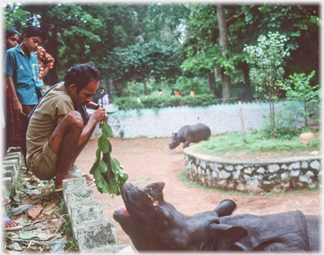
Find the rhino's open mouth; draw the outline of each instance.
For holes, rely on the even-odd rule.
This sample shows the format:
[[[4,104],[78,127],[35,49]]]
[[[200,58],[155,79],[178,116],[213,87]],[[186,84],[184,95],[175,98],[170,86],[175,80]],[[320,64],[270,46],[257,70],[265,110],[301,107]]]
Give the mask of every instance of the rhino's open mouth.
[[[115,210],[118,212],[122,215],[125,216],[130,216],[130,214],[127,209],[127,207],[137,207],[138,209],[142,209],[146,210],[156,206],[160,206],[159,204],[159,200],[155,199],[147,188],[139,188],[135,186],[134,186],[128,182],[126,182],[122,190],[122,197],[125,203],[125,204],[120,206]],[[145,206],[139,206],[139,204],[143,205]],[[140,203],[136,203],[140,201],[142,202]],[[148,197],[149,199],[145,198]]]

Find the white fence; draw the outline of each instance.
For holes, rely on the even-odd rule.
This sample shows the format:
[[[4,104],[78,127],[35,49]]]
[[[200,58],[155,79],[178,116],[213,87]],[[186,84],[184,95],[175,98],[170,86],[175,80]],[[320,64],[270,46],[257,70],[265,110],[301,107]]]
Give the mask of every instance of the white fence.
[[[109,119],[108,123],[112,128],[114,137],[134,138],[142,136],[153,137],[171,137],[173,132],[177,132],[183,125],[193,125],[198,123],[202,123],[208,126],[211,130],[212,135],[222,134],[234,131],[241,131],[241,120],[239,104],[224,104],[201,107],[191,107],[187,106],[156,109],[151,109],[120,111],[109,114]],[[245,132],[249,132],[255,129],[262,129],[264,126],[264,116],[269,116],[269,103],[242,103],[244,126]],[[101,135],[101,131],[97,126],[92,136],[97,137]],[[281,108],[282,102],[275,103],[275,110]]]

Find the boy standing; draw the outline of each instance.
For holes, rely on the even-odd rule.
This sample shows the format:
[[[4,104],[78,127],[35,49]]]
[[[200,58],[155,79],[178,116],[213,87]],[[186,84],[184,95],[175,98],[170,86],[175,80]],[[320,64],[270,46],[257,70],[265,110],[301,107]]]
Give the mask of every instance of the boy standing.
[[[29,25],[25,27],[22,33],[22,41],[20,45],[10,49],[6,52],[4,70],[8,87],[12,96],[14,112],[20,115],[19,127],[19,131],[21,138],[21,142],[20,146],[26,159],[26,133],[29,120],[27,116],[38,102],[38,99],[41,94],[41,89],[43,88],[43,84],[39,79],[39,68],[37,56],[34,52],[37,50],[39,44],[46,40],[45,34],[42,29],[38,28],[39,27]]]

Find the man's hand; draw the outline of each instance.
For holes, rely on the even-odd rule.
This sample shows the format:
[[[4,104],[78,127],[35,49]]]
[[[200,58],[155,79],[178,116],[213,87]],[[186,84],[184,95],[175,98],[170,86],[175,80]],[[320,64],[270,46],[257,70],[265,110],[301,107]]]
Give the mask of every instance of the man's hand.
[[[103,124],[104,121],[107,122],[109,117],[109,116],[105,111],[105,116],[103,120],[102,121],[101,120],[99,124],[99,128],[101,128]]]
[[[17,114],[23,114],[23,109],[22,105],[18,99],[17,100],[13,100],[13,104],[14,112]]]
[[[100,108],[95,111],[90,117],[94,118],[97,123],[99,122],[99,127],[100,129],[103,123],[103,121],[107,122],[109,117],[110,116],[106,113],[105,108],[100,107]]]

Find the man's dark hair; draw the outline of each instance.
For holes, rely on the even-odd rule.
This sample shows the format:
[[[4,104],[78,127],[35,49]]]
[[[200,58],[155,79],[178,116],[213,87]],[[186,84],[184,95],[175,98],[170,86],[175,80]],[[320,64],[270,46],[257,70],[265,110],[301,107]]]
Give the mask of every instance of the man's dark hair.
[[[26,34],[28,38],[33,36],[34,37],[38,36],[42,38],[43,42],[43,44],[46,40],[47,39],[46,36],[45,32],[40,28],[32,25],[28,25],[24,27],[23,26],[22,33],[22,38],[24,34]]]
[[[15,30],[13,29],[10,29],[6,30],[6,39],[7,39],[12,36],[17,34],[19,37],[19,33]]]
[[[77,95],[84,88],[93,80],[98,81],[100,80],[100,74],[98,70],[94,67],[88,64],[77,64],[69,69],[66,74],[64,80],[66,88],[68,88],[71,84],[75,84],[77,88]]]

